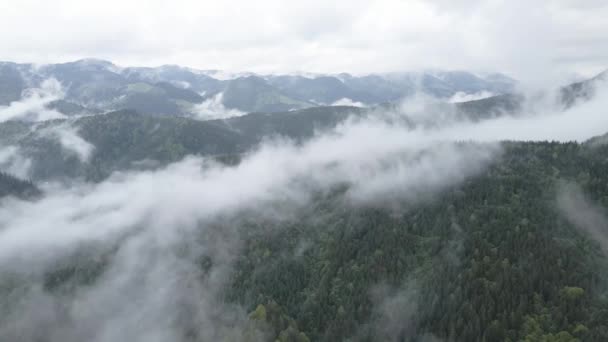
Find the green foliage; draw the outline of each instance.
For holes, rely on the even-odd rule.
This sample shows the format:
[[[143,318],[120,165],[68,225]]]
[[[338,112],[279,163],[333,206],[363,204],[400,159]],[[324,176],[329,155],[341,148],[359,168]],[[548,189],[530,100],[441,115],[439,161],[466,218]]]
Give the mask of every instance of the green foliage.
[[[347,188],[341,187],[319,196],[293,220],[276,222],[257,222],[253,216],[242,229],[243,249],[235,264],[235,271],[224,297],[249,308],[252,331],[260,329],[273,341],[303,341],[380,340],[388,334],[372,327],[382,302],[371,294],[380,283],[399,289],[408,282],[417,284],[415,314],[393,313],[400,318],[395,324],[409,329],[395,329],[395,341],[416,341],[431,336],[450,341],[608,341],[607,261],[598,243],[571,225],[555,208],[556,186],[563,181],[578,183],[595,203],[608,208],[608,145],[538,142],[505,142],[501,158],[481,174],[417,204],[394,202],[389,210],[381,205],[352,207],[342,198]],[[71,175],[101,180],[114,170],[130,167],[135,160],[154,159],[162,165],[190,154],[212,155],[229,164],[239,163],[238,155],[269,132],[284,132],[288,135],[306,138],[314,126],[299,125],[297,116],[255,121],[256,115],[232,121],[193,122],[187,119],[146,117],[130,112],[118,112],[102,116],[83,118],[76,121],[82,136],[97,147],[88,164],[76,164]],[[45,171],[60,173],[77,160],[56,151],[59,147],[33,139],[21,124],[0,124],[0,131],[25,143],[26,150],[50,156]],[[92,262],[88,265],[60,267],[46,276],[48,289],[71,289],[75,283],[91,283],[103,272],[104,262]],[[310,109],[306,113],[329,125],[342,114]],[[64,162],[55,169],[47,167],[58,160]],[[212,266],[202,262],[203,271]]]
[[[67,124],[65,120],[57,120],[36,124],[11,121],[0,124],[0,145],[19,147],[19,153],[32,160],[31,176],[34,181],[81,178],[96,182],[105,179],[114,171],[155,167],[160,167],[192,155],[213,157],[220,162],[228,164],[235,164],[243,153],[250,150],[266,136],[288,136],[297,141],[301,141],[312,136],[316,129],[333,126],[350,115],[353,110],[346,108],[313,108],[295,112],[267,114],[258,113],[226,120],[199,121],[185,118],[169,117],[163,118],[140,114],[132,111],[121,111],[80,118],[71,123],[83,139],[95,147],[89,160],[81,161],[75,154],[65,150],[57,140],[51,136],[37,133],[41,130]]]
[[[263,229],[247,228],[246,248],[238,263],[229,299],[254,307],[263,298],[270,298],[280,304],[313,341],[358,340],[362,327],[368,325],[379,303],[372,295],[373,288],[382,283],[398,286],[413,280],[419,285],[416,313],[402,323],[414,327],[395,339],[408,341],[430,335],[452,341],[608,341],[607,262],[598,244],[568,223],[555,208],[556,186],[563,180],[575,182],[582,180],[584,189],[597,203],[607,206],[608,180],[608,154],[605,147],[590,148],[576,143],[507,143],[501,159],[481,175],[448,190],[433,200],[415,205],[401,203],[397,212],[380,207],[354,208],[342,205],[340,191],[319,199],[291,223],[282,223],[274,229],[265,224]],[[363,340],[379,340],[372,331]]]
[[[291,342],[308,342],[310,341],[304,332],[300,332],[295,321],[285,313],[285,312],[275,301],[269,301],[265,304],[259,304],[253,312],[248,316],[257,329],[263,331],[265,336],[268,336],[268,341]]]
[[[267,317],[266,309],[264,305],[261,304],[257,306],[256,310],[249,315],[250,319],[262,321],[266,321]]]

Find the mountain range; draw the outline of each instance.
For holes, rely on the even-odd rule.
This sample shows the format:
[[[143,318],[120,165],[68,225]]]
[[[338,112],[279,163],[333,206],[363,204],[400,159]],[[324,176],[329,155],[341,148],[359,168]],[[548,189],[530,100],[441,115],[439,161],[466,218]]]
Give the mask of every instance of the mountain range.
[[[407,74],[355,76],[347,75],[256,75],[194,70],[180,67],[120,68],[106,61],[89,60],[45,66],[5,63],[0,66],[0,225],[4,234],[0,278],[0,341],[80,341],[112,331],[119,336],[144,337],[151,330],[171,333],[161,341],[249,341],[253,342],[366,341],[608,341],[608,247],[605,230],[608,204],[608,150],[598,85],[608,74],[556,88],[555,94],[518,94],[511,79],[498,75],[480,77],[467,73],[421,74],[414,88],[408,88]],[[488,129],[513,131],[554,129],[578,123],[588,129],[593,119],[602,135],[576,142],[509,140],[479,133]],[[538,103],[547,111],[533,112]],[[464,136],[481,142],[460,141]]]
[[[285,137],[297,141],[304,141],[320,131],[330,130],[349,118],[376,116],[396,113],[411,126],[437,124],[437,118],[429,113],[442,113],[442,121],[466,120],[479,121],[503,115],[518,115],[526,104],[527,97],[514,91],[515,81],[499,74],[488,75],[484,78],[463,72],[370,75],[358,77],[346,74],[330,75],[279,75],[231,74],[172,66],[153,68],[120,68],[109,62],[98,60],[83,60],[70,63],[35,66],[30,64],[0,63],[0,99],[5,107],[0,107],[0,166],[3,171],[36,181],[63,180],[78,178],[91,181],[101,181],[116,171],[167,164],[191,155],[213,156],[225,162],[233,161],[269,137]],[[607,78],[605,72],[591,79],[561,87],[556,95],[556,107],[566,109],[593,97],[596,83]],[[403,98],[420,88],[413,81],[417,76],[422,87],[425,105],[422,109],[404,103]],[[479,99],[451,103],[445,99],[458,92],[496,94]],[[334,106],[319,105],[333,102]],[[207,112],[195,114],[193,110]]]
[[[203,118],[214,117],[232,109],[230,116],[251,112],[277,112],[301,109],[322,105],[345,105],[370,106],[398,101],[418,91],[437,98],[448,99],[457,94],[475,96],[483,93],[487,96],[512,92],[517,82],[509,77],[498,73],[479,75],[462,71],[440,71],[375,74],[356,76],[344,73],[332,75],[312,74],[280,74],[228,73],[215,70],[200,70],[173,65],[166,65],[158,67],[120,67],[108,61],[93,59],[84,59],[68,63],[40,65],[0,62],[0,106],[7,106],[16,101],[23,100],[25,90],[38,88],[44,80],[55,79],[60,83],[58,98],[51,103],[51,107],[66,115],[125,109],[133,109],[143,113],[168,116],[187,116]]]

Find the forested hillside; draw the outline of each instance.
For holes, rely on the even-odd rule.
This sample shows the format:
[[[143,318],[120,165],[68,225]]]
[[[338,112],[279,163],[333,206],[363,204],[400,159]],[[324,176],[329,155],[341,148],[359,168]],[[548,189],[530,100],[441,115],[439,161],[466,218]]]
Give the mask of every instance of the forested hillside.
[[[397,105],[388,104],[372,108],[360,108],[348,106],[331,106],[310,108],[294,111],[271,113],[254,113],[232,118],[202,121],[179,117],[158,117],[130,110],[125,110],[73,119],[59,119],[36,123],[11,120],[0,124],[0,146],[14,146],[19,148],[19,152],[32,161],[29,177],[36,181],[79,179],[97,182],[107,178],[112,172],[162,166],[180,160],[189,155],[212,156],[222,160],[233,160],[243,153],[249,152],[264,141],[277,138],[285,138],[300,142],[306,141],[316,134],[331,130],[348,119],[375,118],[382,120],[404,120],[411,129],[423,122]],[[514,114],[520,109],[523,98],[512,95],[505,95],[474,101],[459,103],[452,107],[445,104],[439,104],[430,110],[452,113],[445,117],[450,120],[481,121]],[[89,157],[83,159],[69,149],[76,146],[62,146],[60,136],[67,128],[93,147]],[[430,121],[425,124],[435,125],[439,123]]]
[[[495,1],[399,0],[120,1],[23,0],[0,6],[0,140],[0,342],[608,342],[608,0]]]
[[[27,340],[57,341],[66,333],[73,341],[87,335],[80,329],[124,304],[129,308],[149,303],[161,287],[160,302],[172,309],[146,307],[141,321],[158,323],[157,314],[167,315],[172,338],[185,341],[496,341],[608,341],[608,147],[605,135],[583,142],[513,141],[493,142],[446,142],[449,146],[478,148],[434,151],[443,141],[432,136],[451,121],[416,127],[418,118],[398,112],[394,107],[371,110],[337,106],[280,113],[255,113],[230,119],[202,121],[174,117],[162,118],[129,111],[35,123],[10,121],[0,124],[0,144],[11,148],[3,153],[3,163],[21,158],[35,181],[68,180],[66,187],[33,202],[8,201],[0,209],[0,225],[10,233],[3,246],[10,250],[0,267],[0,312],[9,317],[0,321],[0,337],[12,340],[29,332]],[[19,248],[21,231],[42,232],[46,223],[28,215],[14,217],[13,212],[24,213],[30,210],[53,222],[51,244],[72,241],[72,247],[52,253],[50,261],[36,257],[37,241],[32,253]],[[508,114],[491,106],[518,105],[505,96],[506,104],[488,100],[463,104],[451,119],[463,119],[472,126]],[[396,167],[389,189],[358,203],[351,195],[351,190]],[[32,199],[41,193],[33,184],[1,173],[0,194]],[[461,163],[478,163],[472,156],[481,148],[492,149],[492,160],[470,173]],[[183,173],[189,156],[213,157],[219,164],[205,162]],[[84,297],[100,309],[81,317],[79,304]],[[246,205],[230,205],[233,188],[243,189]],[[136,292],[133,301],[115,295],[115,286]],[[44,326],[33,330],[15,323],[32,314],[30,323]],[[417,192],[400,182],[411,177],[422,184]],[[277,188],[248,188],[252,183],[277,182]],[[364,163],[344,164],[336,150]],[[289,169],[301,160],[318,168]],[[285,136],[293,141],[265,144],[266,140]],[[39,267],[20,269],[34,258]],[[287,163],[278,163],[286,154],[297,154]],[[418,165],[423,165],[419,178],[410,175]],[[127,310],[118,313],[122,320],[135,314]],[[401,158],[414,164],[390,163]],[[297,176],[283,184],[285,174]],[[454,174],[440,170],[455,166]],[[577,110],[565,113],[577,119]],[[349,117],[356,125],[343,124]],[[381,149],[365,149],[378,143]]]
[[[32,182],[19,179],[6,173],[0,172],[0,198],[7,196],[14,196],[22,198],[31,198],[35,196],[40,195],[40,191]]]
[[[30,274],[19,267],[37,252],[0,262],[0,312],[9,318],[0,321],[0,338],[48,341],[81,340],[79,322],[96,321],[96,310],[80,319],[77,308],[81,295],[92,300],[105,297],[95,292],[122,285],[143,293],[145,306],[152,299],[137,277],[162,276],[150,286],[169,286],[164,298],[173,309],[149,309],[167,315],[172,337],[185,341],[430,341],[608,341],[608,147],[605,134],[583,142],[516,141],[486,142],[459,141],[450,129],[468,131],[518,119],[538,125],[537,118],[578,117],[594,99],[598,78],[561,88],[557,105],[542,112],[523,113],[530,100],[521,95],[506,94],[453,104],[424,97],[372,107],[325,106],[279,112],[256,112],[229,118],[201,121],[184,117],[150,115],[130,110],[34,122],[11,120],[0,123],[0,166],[53,190],[47,200],[33,183],[0,172],[0,198],[11,196],[26,202],[10,200],[0,207],[0,226],[15,235],[4,241],[19,242],[18,232],[45,226],[28,215],[14,221],[14,212],[28,212],[40,199],[42,217],[58,220],[57,243],[84,229],[86,235]],[[225,101],[235,106],[288,110],[263,99],[283,96],[253,76],[227,90]],[[271,175],[278,177],[276,188],[263,189],[243,208],[226,205],[232,186],[245,188]],[[351,191],[388,171],[395,184],[360,203],[352,198]],[[148,84],[127,85],[135,94],[127,98],[151,109],[177,105],[159,98]],[[135,182],[134,208],[162,202],[148,212],[121,213],[130,201],[105,204],[108,199],[122,198],[122,189],[111,188],[119,183],[126,187]],[[182,226],[191,226],[188,237],[158,249],[157,242],[147,241],[133,251],[133,237],[164,241],[166,232],[181,235]],[[182,101],[201,102],[200,96],[159,81],[153,86]],[[469,169],[461,163],[480,164],[472,147],[491,151],[491,162]],[[84,107],[59,99],[51,104],[63,112],[80,113]],[[42,329],[24,329],[16,322],[31,314]],[[282,78],[276,84],[298,95],[297,79]],[[124,231],[117,236],[88,237],[121,224]],[[204,161],[194,173],[178,174],[189,161]],[[188,269],[187,274],[155,269],[178,259],[176,270]],[[262,86],[269,95],[261,98],[250,94],[252,85]],[[197,189],[183,199],[171,190],[183,187]],[[130,261],[152,270],[123,271]],[[198,189],[198,182],[211,175],[224,175]],[[286,154],[298,154],[288,163],[272,165]],[[216,207],[220,213],[197,216],[196,212]],[[156,223],[146,221],[153,210],[162,212]],[[408,177],[422,184],[414,191],[406,185]],[[104,67],[100,71],[114,83],[118,77]],[[92,196],[91,207],[71,199]],[[179,218],[181,207],[201,206]],[[138,179],[156,179],[138,189]],[[112,301],[96,304],[113,312]],[[29,300],[42,306],[39,318]],[[254,168],[240,175],[242,163]],[[295,177],[283,185],[279,180],[286,175]],[[162,234],[148,227],[160,223]],[[141,251],[170,260],[161,262]],[[181,295],[190,303],[173,303]],[[83,96],[92,90],[81,84]],[[203,322],[220,328],[199,327]],[[341,159],[340,150],[352,159]],[[207,189],[216,196],[206,199]],[[455,167],[452,173],[440,169]]]
[[[608,340],[608,261],[603,243],[572,223],[557,202],[566,189],[578,188],[599,208],[608,208],[608,146],[593,144],[542,142],[504,142],[502,155],[484,172],[440,193],[418,201],[376,202],[355,205],[344,198],[350,186],[346,183],[318,194],[309,204],[282,221],[258,219],[254,213],[245,213],[235,218],[217,222],[212,230],[201,231],[201,239],[213,239],[215,234],[225,234],[232,225],[242,241],[228,279],[229,286],[219,292],[225,302],[243,305],[250,313],[246,330],[239,340],[262,341],[595,341]],[[81,253],[79,258],[46,273],[45,288],[68,297],[78,293],[78,289],[103,280],[107,265],[114,257],[114,247]],[[214,259],[202,255],[198,264],[205,280],[217,270]],[[195,341],[201,338],[196,331],[183,330],[185,339]],[[19,283],[4,281],[3,291],[14,292]]]
[[[157,67],[120,67],[109,61],[95,59],[83,59],[65,63],[40,65],[0,62],[0,105],[8,105],[27,99],[23,90],[39,89],[45,80],[56,80],[59,90],[55,94],[62,103],[47,106],[69,116],[80,114],[130,109],[150,115],[165,116],[206,117],[200,112],[201,105],[218,104],[212,111],[219,115],[228,108],[246,113],[259,111],[270,112],[281,112],[337,103],[344,100],[370,106],[385,102],[395,102],[418,91],[434,96],[446,99],[459,92],[473,93],[484,91],[500,94],[512,91],[517,81],[501,74],[481,75],[460,71],[408,72],[357,76],[344,73],[339,74],[309,74],[305,76],[286,74],[261,75],[249,72],[233,73],[216,70],[199,70],[176,65],[164,65]]]
[[[276,303],[284,308],[312,341],[352,341],[602,341],[608,339],[608,262],[598,243],[569,223],[556,206],[558,193],[565,182],[578,184],[589,197],[604,208],[608,207],[608,177],[606,173],[608,151],[605,147],[590,149],[578,143],[506,143],[502,159],[480,177],[473,178],[426,203],[414,205],[403,204],[391,209],[380,207],[344,207],[340,199],[340,189],[328,197],[320,199],[291,223],[277,229],[269,240],[267,226],[258,234],[249,231],[245,252],[239,259],[233,285],[227,296],[254,308],[257,304]]]
[[[0,123],[0,146],[17,146],[23,155],[33,160],[30,172],[31,179],[38,180],[68,179],[79,178],[91,181],[99,181],[105,179],[114,171],[162,166],[182,159],[188,155],[213,156],[223,160],[230,160],[252,149],[265,139],[284,137],[300,141],[310,138],[318,131],[330,129],[350,116],[363,114],[363,110],[352,107],[318,107],[299,111],[280,113],[256,113],[224,120],[199,121],[191,119],[174,117],[162,118],[130,111],[121,111],[85,117],[70,121],[56,120],[39,123],[29,123],[14,121]],[[84,141],[94,146],[89,159],[83,160],[63,146],[55,133],[65,131],[66,125],[73,128]]]

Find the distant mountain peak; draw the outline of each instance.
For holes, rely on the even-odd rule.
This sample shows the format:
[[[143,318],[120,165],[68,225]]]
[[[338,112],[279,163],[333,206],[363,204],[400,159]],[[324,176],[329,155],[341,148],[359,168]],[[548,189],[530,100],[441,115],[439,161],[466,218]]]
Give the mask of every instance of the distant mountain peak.
[[[82,68],[86,69],[90,69],[97,70],[101,69],[109,71],[116,73],[120,73],[124,68],[120,67],[116,65],[110,61],[96,58],[83,58],[85,59],[80,59],[73,62],[63,63],[68,64],[76,65]]]
[[[84,59],[80,59],[73,62],[71,63],[77,64],[96,65],[114,65],[113,63],[107,60],[102,59],[98,58],[82,58]]]
[[[107,60],[96,58],[86,58],[66,63],[38,65],[24,64],[0,64],[0,105],[7,105],[22,98],[23,89],[35,89],[44,79],[55,78],[66,88],[64,101],[71,104],[60,107],[71,112],[81,107],[104,111],[125,108],[133,108],[145,113],[160,115],[198,115],[200,109],[219,99],[223,107],[229,110],[236,109],[242,112],[265,111],[269,112],[286,111],[314,106],[344,103],[345,99],[361,106],[372,106],[383,103],[396,102],[417,92],[422,92],[433,97],[447,99],[458,93],[468,96],[482,92],[497,94],[512,92],[512,80],[500,74],[484,77],[465,71],[426,70],[411,72],[377,73],[365,74],[297,72],[260,74],[251,72],[235,72],[213,69],[203,70],[172,64],[150,67],[121,67]],[[198,106],[206,101],[212,101],[202,106]]]

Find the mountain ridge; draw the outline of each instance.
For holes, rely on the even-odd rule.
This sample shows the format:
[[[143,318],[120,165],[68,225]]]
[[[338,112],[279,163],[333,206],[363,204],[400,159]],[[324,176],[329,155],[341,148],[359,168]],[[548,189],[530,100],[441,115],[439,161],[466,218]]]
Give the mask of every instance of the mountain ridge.
[[[385,102],[396,101],[419,90],[437,97],[446,98],[458,92],[488,91],[501,93],[512,88],[516,81],[505,76],[489,78],[462,71],[445,71],[373,74],[358,76],[347,74],[259,74],[248,72],[230,74],[222,71],[202,70],[173,65],[165,65],[158,67],[120,67],[109,61],[97,59],[83,59],[64,63],[39,65],[4,62],[0,63],[0,80],[4,80],[0,89],[0,105],[7,105],[22,98],[21,94],[25,88],[36,88],[44,79],[55,78],[64,86],[65,100],[82,106],[106,110],[133,109],[160,115],[196,116],[198,105],[221,94],[221,104],[228,109],[235,109],[243,112],[266,111],[282,111],[306,108],[318,105],[330,105],[341,100],[366,105],[375,105]],[[145,106],[146,101],[156,101],[156,106]],[[188,94],[186,99],[175,94]]]

